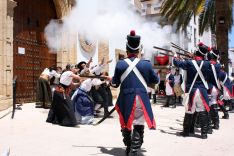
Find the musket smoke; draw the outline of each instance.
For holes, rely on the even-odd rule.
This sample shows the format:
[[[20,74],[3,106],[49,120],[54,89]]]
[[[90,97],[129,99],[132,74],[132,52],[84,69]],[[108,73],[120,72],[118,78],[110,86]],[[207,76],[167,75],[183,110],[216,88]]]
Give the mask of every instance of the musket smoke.
[[[45,29],[46,37],[49,48],[53,50],[60,51],[62,47],[70,47],[69,36],[72,35],[77,35],[77,33],[82,34],[88,40],[108,40],[110,39],[115,41],[115,45],[121,46],[116,48],[124,47],[119,45],[125,45],[126,40],[126,36],[131,29],[135,29],[137,34],[141,35],[142,39],[142,43],[145,49],[147,49],[146,56],[149,51],[149,57],[152,56],[153,48],[155,44],[161,46],[169,43],[171,36],[171,26],[166,26],[162,27],[155,21],[147,21],[136,12],[133,7],[131,7],[130,1],[122,0],[77,0],[76,6],[72,10],[70,14],[62,19],[62,23],[57,22],[52,20]],[[61,40],[65,36],[69,37],[61,42]]]

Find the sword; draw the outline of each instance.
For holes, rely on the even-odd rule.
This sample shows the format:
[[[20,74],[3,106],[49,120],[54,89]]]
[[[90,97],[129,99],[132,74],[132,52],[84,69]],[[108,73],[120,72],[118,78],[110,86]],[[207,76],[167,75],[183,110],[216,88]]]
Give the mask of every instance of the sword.
[[[115,107],[113,108],[112,109],[107,116],[104,116],[101,120],[100,119],[97,123],[93,124],[93,126],[97,126],[98,125],[104,121],[115,111]]]

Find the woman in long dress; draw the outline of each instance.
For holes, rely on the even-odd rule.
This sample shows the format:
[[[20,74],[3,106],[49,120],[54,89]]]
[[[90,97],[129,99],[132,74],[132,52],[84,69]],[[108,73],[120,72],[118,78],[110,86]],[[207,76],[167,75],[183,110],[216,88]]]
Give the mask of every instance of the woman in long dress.
[[[55,70],[55,68],[53,65],[52,67],[46,68],[44,70],[41,74],[39,78],[38,79],[37,84],[36,105],[37,108],[50,108],[52,100],[52,94],[50,86],[50,79],[53,77],[58,78],[60,77],[60,73],[59,75]]]
[[[66,71],[61,75],[60,79],[60,83],[54,92],[53,100],[50,111],[49,112],[48,117],[46,121],[50,123],[57,124],[64,126],[68,126],[72,127],[77,125],[77,122],[75,117],[74,110],[71,99],[69,94],[71,90],[71,86],[73,83],[73,79],[77,79],[80,80],[80,77],[77,75],[73,73],[76,73],[78,69],[72,68],[71,71]]]
[[[93,86],[97,86],[101,84],[102,83],[99,79],[93,78],[95,79],[91,79],[89,78],[82,82],[80,86],[75,92],[72,97],[72,99],[74,107],[76,119],[78,123],[83,124],[90,124],[93,122],[94,116],[94,107],[95,103],[93,99],[90,95],[90,91],[92,87]],[[103,69],[105,65],[111,62],[111,60],[104,63],[104,58],[100,64],[95,66],[91,69],[89,69],[89,65],[92,60],[92,57],[87,64],[83,61],[78,64],[77,66],[80,70],[80,75],[92,74],[99,75]],[[88,63],[88,67],[87,65]]]
[[[90,124],[93,122],[94,118],[94,102],[90,96],[89,95],[89,91],[91,90],[92,84],[92,79],[88,79],[84,81],[83,81],[81,85],[75,92],[72,97],[73,107],[74,105],[75,116],[78,124]]]

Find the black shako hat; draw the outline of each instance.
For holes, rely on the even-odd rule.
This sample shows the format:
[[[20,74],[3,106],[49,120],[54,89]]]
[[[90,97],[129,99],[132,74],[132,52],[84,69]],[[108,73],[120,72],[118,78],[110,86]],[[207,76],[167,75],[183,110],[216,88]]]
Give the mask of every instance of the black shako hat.
[[[216,57],[217,59],[220,54],[220,51],[218,49],[214,48],[212,48],[210,53]]]
[[[196,51],[196,55],[203,56],[203,57],[208,53],[209,49],[210,48],[203,43],[201,41],[198,45],[198,47]]]
[[[141,45],[140,44],[140,40],[141,38],[138,34],[137,36],[134,30],[131,30],[129,35],[127,35],[127,39],[126,48],[127,52],[133,53],[137,53],[139,50]]]

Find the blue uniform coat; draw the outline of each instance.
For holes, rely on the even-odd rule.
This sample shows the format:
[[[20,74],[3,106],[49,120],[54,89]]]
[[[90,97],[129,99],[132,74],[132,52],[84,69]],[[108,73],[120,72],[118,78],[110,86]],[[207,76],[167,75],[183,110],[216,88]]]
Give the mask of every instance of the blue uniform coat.
[[[230,97],[233,97],[233,92],[232,88],[233,88],[232,84],[229,78],[228,77],[223,86],[223,93],[225,89],[225,91],[227,91]],[[223,82],[225,80],[226,74],[228,76],[226,72],[224,70],[220,70],[219,76],[219,80]]]
[[[112,79],[112,84],[116,85],[116,87],[118,87],[121,83],[120,89],[120,91],[115,107],[119,115],[121,127],[124,128],[128,128],[130,131],[131,129],[134,118],[134,114],[136,105],[136,96],[140,97],[140,102],[143,109],[145,119],[147,123],[149,128],[155,129],[157,127],[156,126],[151,106],[147,92],[146,88],[144,86],[132,70],[130,73],[125,79],[122,83],[120,81],[121,76],[129,66],[124,60],[119,60],[116,66],[114,75]],[[154,84],[158,83],[158,78],[155,73],[150,62],[145,60],[141,60],[137,63],[136,67],[139,71],[145,80],[147,84]],[[131,57],[129,60],[134,61],[135,57]]]
[[[190,91],[189,90],[191,86],[197,71],[192,62],[192,60],[188,60],[182,61],[175,58],[174,57],[173,62],[175,66],[187,71],[186,89],[186,93]],[[199,89],[200,92],[202,97],[203,104],[207,111],[209,111],[209,101],[208,97],[207,90],[201,79],[199,75],[198,74],[197,80],[196,80],[189,96],[190,96],[189,101],[189,108],[191,108],[196,90]],[[209,61],[204,61],[201,71],[206,81],[207,79],[208,81],[211,70],[211,66]],[[198,67],[201,63],[201,59],[197,58]]]
[[[209,89],[213,89],[211,88],[216,87],[218,90],[218,87],[215,79],[214,74],[211,68],[211,76],[210,74],[208,82],[209,88]],[[221,68],[221,64],[213,61],[210,61],[210,63],[214,65],[217,77],[218,81],[219,79],[219,73]]]

